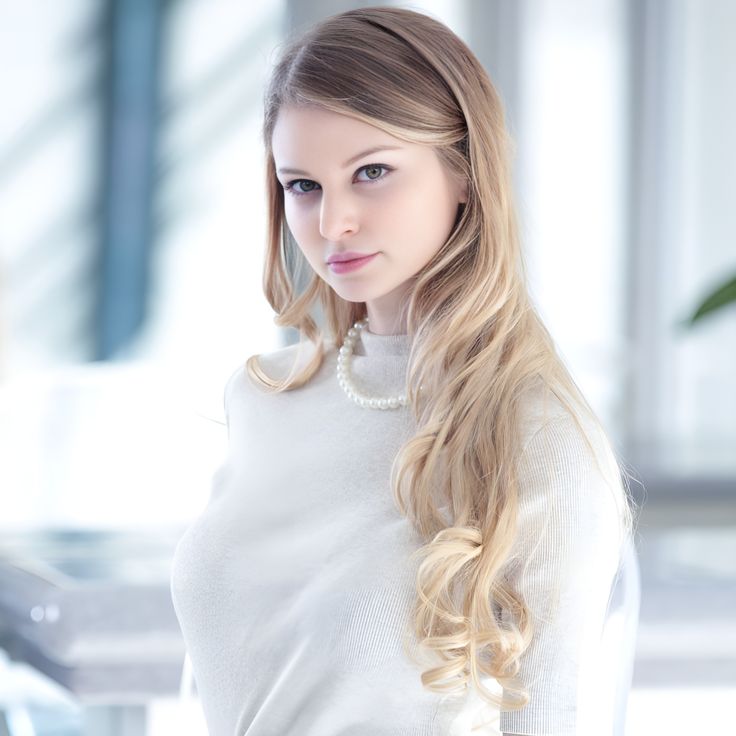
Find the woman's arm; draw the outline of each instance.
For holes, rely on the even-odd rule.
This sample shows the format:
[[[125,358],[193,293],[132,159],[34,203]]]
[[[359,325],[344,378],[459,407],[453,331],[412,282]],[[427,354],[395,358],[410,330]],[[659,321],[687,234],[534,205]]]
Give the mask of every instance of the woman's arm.
[[[529,609],[534,628],[532,642],[521,658],[519,676],[530,694],[530,702],[520,711],[502,711],[499,726],[503,734],[572,734],[591,715],[590,702],[595,694],[593,673],[596,665],[597,646],[620,553],[620,474],[604,435],[591,428],[589,436],[597,453],[594,457],[572,416],[563,413],[538,429],[527,444],[519,465],[519,508],[514,560],[506,572],[507,579],[523,597]],[[603,712],[598,717],[611,717]]]

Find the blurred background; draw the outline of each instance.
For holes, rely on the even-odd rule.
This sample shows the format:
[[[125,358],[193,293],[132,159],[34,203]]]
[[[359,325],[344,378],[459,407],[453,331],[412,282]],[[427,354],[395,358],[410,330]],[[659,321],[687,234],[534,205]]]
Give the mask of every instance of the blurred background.
[[[428,13],[450,26],[477,53],[505,102],[508,125],[516,142],[515,185],[532,295],[572,372],[606,425],[616,451],[637,479],[630,488],[641,507],[636,543],[641,573],[641,607],[626,734],[726,732],[736,697],[736,272],[736,4],[730,0],[470,0],[385,3],[217,0],[0,0],[0,713],[0,735],[206,734],[196,693],[180,691],[185,651],[169,596],[169,564],[177,539],[207,503],[211,478],[228,442],[222,404],[225,380],[249,355],[287,345],[296,335],[275,326],[260,286],[266,232],[263,147],[260,137],[263,86],[284,35],[332,13],[363,5],[394,4]]]

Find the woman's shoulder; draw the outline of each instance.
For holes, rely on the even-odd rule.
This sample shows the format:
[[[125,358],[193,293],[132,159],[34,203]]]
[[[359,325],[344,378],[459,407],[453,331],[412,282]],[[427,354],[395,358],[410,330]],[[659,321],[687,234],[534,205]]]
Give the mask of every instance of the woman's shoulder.
[[[563,420],[569,416],[569,412],[550,386],[539,379],[528,387],[520,399],[518,418],[520,426],[520,433],[522,440],[522,447],[526,447],[532,438],[544,427],[557,420]]]
[[[579,454],[595,455],[610,448],[610,444],[604,428],[598,417],[591,413],[587,406],[582,408],[577,402],[563,400],[558,393],[548,385],[539,381],[528,390],[520,403],[519,418],[522,441],[522,452],[527,453],[536,446],[545,443],[567,444],[568,448],[577,450]]]
[[[253,354],[249,359],[254,359],[256,365],[270,380],[283,380],[293,371],[300,371],[314,356],[317,346],[310,341],[302,341],[288,344],[277,348]],[[226,404],[229,397],[237,393],[250,393],[264,390],[250,375],[247,365],[247,361],[243,361],[231,372],[226,380],[224,392]],[[323,349],[326,356],[335,348],[334,341],[323,337]]]
[[[582,518],[597,514],[613,519],[624,515],[626,502],[621,470],[612,445],[603,425],[597,417],[574,406],[570,408],[547,388],[540,388],[529,398],[522,414],[524,429],[524,440],[520,461],[520,490],[522,498],[544,496],[546,502],[570,515],[572,509],[576,509]]]

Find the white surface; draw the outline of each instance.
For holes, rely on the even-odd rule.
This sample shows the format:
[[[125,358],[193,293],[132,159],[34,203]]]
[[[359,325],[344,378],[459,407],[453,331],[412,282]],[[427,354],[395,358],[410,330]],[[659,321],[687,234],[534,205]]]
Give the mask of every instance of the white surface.
[[[661,733],[670,736],[689,736],[708,732],[723,733],[724,724],[732,721],[732,703],[736,701],[736,688],[712,688],[704,689],[695,687],[674,689],[634,689],[630,695],[627,723],[626,736],[654,736]],[[169,736],[172,732],[182,736],[208,736],[199,704],[196,700],[181,704],[174,700],[154,702],[150,711],[149,736]]]
[[[184,527],[206,502],[211,477],[227,445],[222,404],[223,384],[211,379],[206,393],[191,371],[176,365],[93,363],[16,378],[0,386],[0,503],[3,509],[0,529],[33,529],[41,527],[105,528],[145,528]]]
[[[709,733],[720,734],[728,733],[724,728],[724,724],[733,724],[733,704],[736,700],[736,687],[709,688],[683,687],[684,688],[648,689],[634,689],[630,695],[628,710],[626,736],[653,736],[659,734],[670,736],[690,736]]]

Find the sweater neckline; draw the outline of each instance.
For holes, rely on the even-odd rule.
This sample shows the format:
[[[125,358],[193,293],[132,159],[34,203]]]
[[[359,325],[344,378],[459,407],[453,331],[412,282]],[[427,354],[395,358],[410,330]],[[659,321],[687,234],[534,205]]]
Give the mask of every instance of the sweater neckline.
[[[374,333],[366,327],[361,330],[359,339],[355,342],[354,354],[368,356],[408,356],[411,348],[411,340],[407,333],[392,334],[386,335]]]

